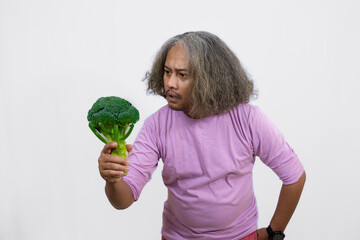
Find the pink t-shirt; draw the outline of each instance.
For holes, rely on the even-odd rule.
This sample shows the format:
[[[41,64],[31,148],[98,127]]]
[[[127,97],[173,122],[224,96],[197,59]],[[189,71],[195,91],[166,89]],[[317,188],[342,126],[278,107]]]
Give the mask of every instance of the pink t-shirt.
[[[303,172],[303,167],[297,156],[284,139],[282,135],[258,107],[247,104],[240,104],[237,108],[220,115],[214,115],[201,119],[192,119],[188,117],[181,111],[175,111],[165,106],[148,118],[145,122],[133,146],[133,150],[129,156],[130,170],[124,180],[131,188],[136,201],[144,186],[148,182],[160,159],[163,161],[162,178],[168,190],[168,198],[164,205],[162,235],[167,239],[239,239],[251,233],[257,229],[257,208],[253,189],[252,172],[256,155],[278,175],[284,184],[291,184],[297,181]]]

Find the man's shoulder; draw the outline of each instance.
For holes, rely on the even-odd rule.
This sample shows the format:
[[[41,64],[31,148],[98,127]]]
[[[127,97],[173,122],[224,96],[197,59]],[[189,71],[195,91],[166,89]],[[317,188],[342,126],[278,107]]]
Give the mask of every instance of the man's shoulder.
[[[237,121],[242,123],[243,124],[249,124],[255,120],[261,112],[260,108],[256,105],[254,105],[250,103],[241,103],[236,107],[230,110],[229,113],[230,117],[237,120]]]
[[[258,106],[250,104],[251,103],[242,103],[240,104],[236,107],[231,110],[234,111],[242,115],[243,116],[248,116],[255,111],[259,110],[258,109]]]

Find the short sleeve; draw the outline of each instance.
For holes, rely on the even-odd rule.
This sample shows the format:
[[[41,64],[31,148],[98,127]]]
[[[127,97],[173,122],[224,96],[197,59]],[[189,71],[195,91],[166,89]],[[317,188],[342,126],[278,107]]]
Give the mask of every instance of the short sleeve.
[[[297,182],[304,170],[302,165],[294,151],[285,140],[283,135],[262,111],[257,107],[253,107],[250,112],[249,119],[250,132],[252,140],[254,155],[259,157],[261,161],[273,170],[284,184],[287,185]]]
[[[129,185],[133,193],[135,201],[139,198],[141,192],[146,183],[151,179],[151,176],[158,164],[159,158],[159,153],[157,145],[157,139],[155,134],[156,130],[153,118],[150,117],[146,120],[135,141],[133,145],[133,149],[129,155],[129,170],[127,175],[123,178],[125,182]]]

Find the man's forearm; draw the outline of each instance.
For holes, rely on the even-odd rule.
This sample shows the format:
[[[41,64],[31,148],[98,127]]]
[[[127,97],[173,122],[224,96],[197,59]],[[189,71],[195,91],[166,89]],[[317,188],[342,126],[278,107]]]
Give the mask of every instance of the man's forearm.
[[[119,209],[125,209],[131,205],[134,201],[134,200],[131,189],[127,183],[122,180],[119,181],[114,183],[112,183],[106,182],[105,191],[108,198],[108,199],[114,208]]]
[[[277,206],[274,214],[272,219],[270,223],[271,228],[275,231],[284,231],[293,214],[295,210],[301,195],[305,181],[306,176],[304,171],[300,179],[296,183],[289,185],[283,185],[281,189]]]

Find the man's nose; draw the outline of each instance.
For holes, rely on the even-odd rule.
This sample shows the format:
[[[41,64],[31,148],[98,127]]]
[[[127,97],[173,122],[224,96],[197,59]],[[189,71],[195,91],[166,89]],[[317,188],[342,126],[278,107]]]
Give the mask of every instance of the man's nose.
[[[177,89],[178,87],[178,76],[177,78],[176,74],[171,74],[171,76],[170,76],[168,84],[169,88]]]

